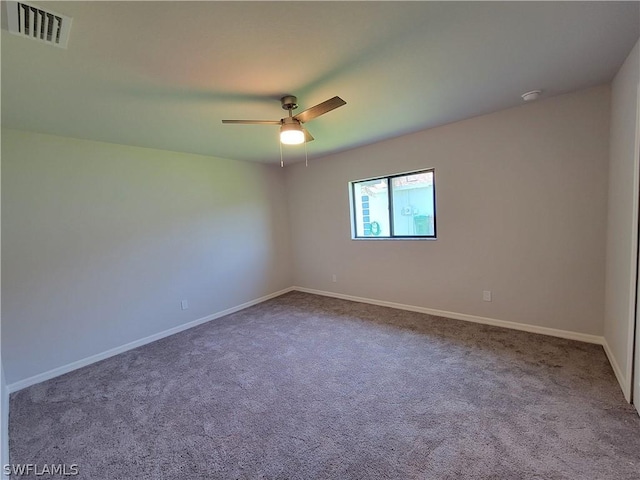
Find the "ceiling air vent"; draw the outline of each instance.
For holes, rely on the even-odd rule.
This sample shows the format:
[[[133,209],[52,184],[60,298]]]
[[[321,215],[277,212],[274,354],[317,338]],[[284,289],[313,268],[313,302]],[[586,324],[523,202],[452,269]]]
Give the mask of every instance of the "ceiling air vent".
[[[9,31],[14,34],[32,39],[63,48],[67,47],[72,18],[57,13],[25,2],[6,1],[7,15]]]

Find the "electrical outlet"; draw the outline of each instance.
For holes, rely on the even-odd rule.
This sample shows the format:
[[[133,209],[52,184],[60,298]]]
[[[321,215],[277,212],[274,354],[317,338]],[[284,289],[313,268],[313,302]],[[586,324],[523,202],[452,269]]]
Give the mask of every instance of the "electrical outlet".
[[[334,274],[332,276],[332,282],[335,283],[337,282],[337,276],[338,275]]]
[[[182,300],[181,303],[181,310],[185,310],[189,308],[189,305],[187,300]]]
[[[492,295],[491,291],[483,291],[483,301],[490,302],[492,301]]]

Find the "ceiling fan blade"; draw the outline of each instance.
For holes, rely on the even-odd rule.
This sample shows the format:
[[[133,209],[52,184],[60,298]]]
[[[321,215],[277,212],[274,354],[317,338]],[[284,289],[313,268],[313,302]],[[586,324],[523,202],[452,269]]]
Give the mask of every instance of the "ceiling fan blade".
[[[307,142],[307,143],[314,140],[314,137],[310,134],[308,130],[303,127],[302,127],[305,137],[305,142]]]
[[[222,123],[227,124],[253,124],[274,125],[281,125],[281,121],[279,120],[222,120]]]
[[[337,96],[332,98],[314,106],[292,117],[303,123],[307,122],[317,117],[346,104],[344,100]]]

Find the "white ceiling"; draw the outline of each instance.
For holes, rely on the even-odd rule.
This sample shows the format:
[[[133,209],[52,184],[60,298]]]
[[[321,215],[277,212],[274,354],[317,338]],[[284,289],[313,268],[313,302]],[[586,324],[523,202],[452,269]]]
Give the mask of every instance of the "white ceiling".
[[[278,100],[284,94],[298,95],[299,111],[339,94],[348,104],[305,125],[316,139],[307,146],[310,159],[407,133],[518,105],[523,92],[541,87],[547,97],[610,82],[640,35],[640,3],[628,2],[173,2],[33,2],[74,18],[68,48],[64,50],[8,34],[3,4],[2,51],[2,125],[6,127],[123,144],[262,162],[280,162],[277,126],[222,125],[221,119],[279,119],[285,115]],[[285,147],[286,162],[304,157],[304,147]]]

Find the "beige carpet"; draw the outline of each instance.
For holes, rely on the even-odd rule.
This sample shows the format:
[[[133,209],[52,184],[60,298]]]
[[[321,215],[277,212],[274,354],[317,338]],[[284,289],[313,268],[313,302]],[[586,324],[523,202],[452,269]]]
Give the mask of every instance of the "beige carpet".
[[[12,463],[53,464],[78,464],[80,479],[596,479],[640,479],[640,419],[624,400],[601,347],[593,345],[295,292],[21,391],[11,395],[10,450]]]

